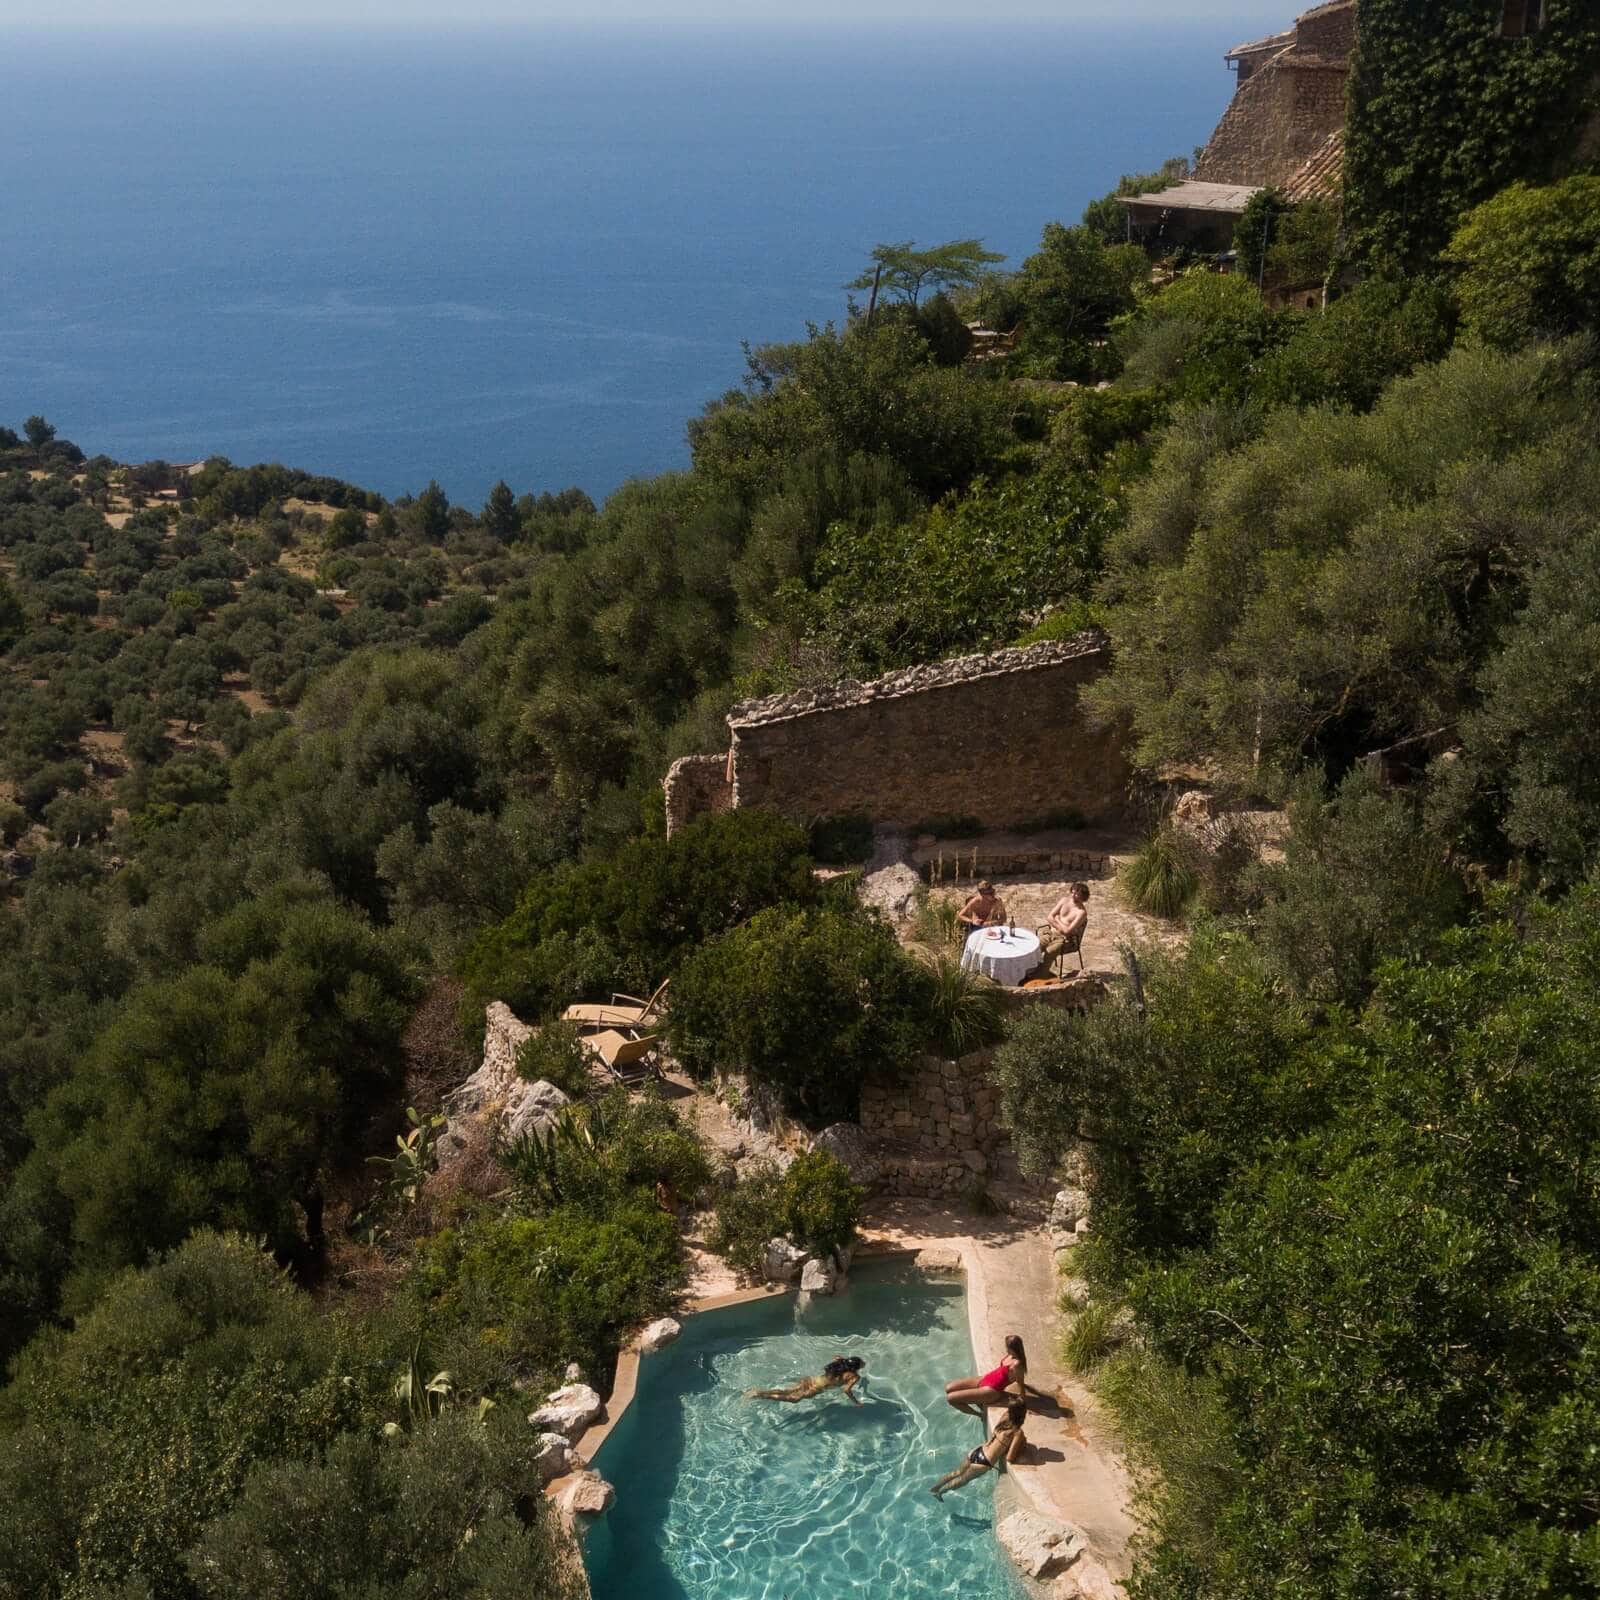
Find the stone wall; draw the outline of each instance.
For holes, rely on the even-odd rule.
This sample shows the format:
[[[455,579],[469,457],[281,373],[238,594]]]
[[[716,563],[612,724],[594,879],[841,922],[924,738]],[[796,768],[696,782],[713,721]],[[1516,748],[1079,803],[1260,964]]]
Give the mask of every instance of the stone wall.
[[[1050,814],[1074,809],[1091,819],[1119,809],[1130,773],[1120,731],[1092,728],[1079,706],[1079,691],[1105,669],[1109,649],[1102,634],[1088,633],[1074,640],[945,661],[861,683],[743,703],[731,712],[733,806],[766,806],[801,817],[863,815],[878,823],[906,826],[943,817],[968,816],[989,829],[1033,823]]]
[[[728,773],[729,762],[727,755],[698,755],[679,758],[669,768],[663,785],[667,832],[669,836],[680,826],[697,816],[725,812],[733,807],[733,790]]]
[[[503,1002],[490,1002],[486,1010],[486,1025],[483,1060],[480,1070],[484,1090],[491,1099],[505,1098],[519,1081],[516,1069],[517,1055],[522,1045],[536,1030],[520,1021]]]

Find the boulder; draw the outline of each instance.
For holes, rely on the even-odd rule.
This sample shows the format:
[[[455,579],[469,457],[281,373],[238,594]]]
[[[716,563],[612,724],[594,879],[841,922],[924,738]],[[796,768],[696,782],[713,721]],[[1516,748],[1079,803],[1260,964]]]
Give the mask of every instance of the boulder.
[[[770,1282],[786,1283],[795,1282],[809,1258],[809,1254],[787,1238],[777,1237],[769,1241],[765,1256],[763,1270],[765,1278]]]
[[[542,1487],[555,1479],[573,1471],[581,1465],[567,1438],[558,1433],[544,1432],[539,1435],[533,1459],[533,1466]]]
[[[1089,1198],[1083,1189],[1075,1186],[1061,1188],[1055,1195],[1049,1217],[1050,1229],[1065,1232],[1074,1230],[1079,1220],[1087,1216],[1089,1209]]]
[[[529,1423],[539,1430],[559,1433],[570,1441],[577,1439],[587,1427],[599,1417],[603,1408],[600,1397],[593,1389],[582,1383],[573,1383],[560,1388],[548,1397],[546,1403],[529,1415]]]
[[[963,1161],[970,1172],[975,1176],[980,1178],[986,1175],[988,1170],[988,1164],[987,1159],[980,1150],[968,1149],[961,1153]]]
[[[814,1138],[813,1147],[833,1155],[843,1163],[854,1182],[871,1187],[880,1180],[881,1170],[871,1140],[857,1123],[839,1122],[824,1129]]]
[[[505,1135],[513,1139],[525,1133],[545,1130],[553,1124],[560,1110],[570,1104],[570,1098],[559,1088],[545,1079],[529,1083],[519,1083],[509,1092],[502,1116]]]
[[[647,1325],[640,1334],[638,1340],[638,1349],[643,1353],[653,1353],[678,1339],[682,1331],[681,1324],[673,1318],[664,1317]]]
[[[447,1115],[452,1119],[472,1115],[479,1112],[494,1099],[498,1098],[500,1091],[499,1080],[493,1065],[486,1062],[454,1089],[444,1096],[443,1105]]]
[[[996,1536],[1015,1566],[1028,1577],[1035,1579],[1051,1578],[1066,1571],[1084,1551],[1084,1541],[1080,1532],[1069,1524],[1050,1520],[1031,1510],[1018,1509],[1005,1516],[996,1526]]]
[[[830,1261],[819,1259],[810,1259],[805,1264],[801,1275],[800,1286],[803,1292],[824,1296],[834,1294],[837,1283],[837,1275]]]
[[[570,1519],[580,1515],[597,1516],[608,1510],[615,1498],[614,1488],[599,1474],[589,1470],[582,1470],[572,1474],[553,1497],[557,1508]]]
[[[848,1273],[853,1259],[854,1251],[854,1245],[845,1245],[833,1251],[833,1260],[836,1272],[842,1276]]]

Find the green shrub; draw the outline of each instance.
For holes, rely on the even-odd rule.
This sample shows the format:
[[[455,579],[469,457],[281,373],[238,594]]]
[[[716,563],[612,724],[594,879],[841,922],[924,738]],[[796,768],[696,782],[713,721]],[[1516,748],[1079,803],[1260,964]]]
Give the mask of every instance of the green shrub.
[[[539,1216],[484,1219],[438,1235],[419,1255],[411,1279],[411,1293],[442,1334],[458,1343],[457,1376],[465,1386],[496,1390],[523,1376],[553,1377],[572,1359],[597,1376],[609,1369],[625,1330],[667,1310],[683,1280],[676,1225],[671,1216],[643,1200],[621,1204],[602,1218],[573,1203]]]
[[[1240,1484],[1240,1466],[1219,1387],[1214,1379],[1193,1375],[1139,1346],[1122,1349],[1096,1372],[1095,1393],[1109,1406],[1136,1471],[1139,1506],[1162,1544],[1201,1571],[1214,1570],[1225,1512]]]
[[[691,1198],[709,1181],[710,1169],[698,1138],[669,1103],[650,1093],[634,1099],[625,1090],[615,1089],[584,1107],[565,1108],[550,1129],[529,1132],[496,1148],[497,1159],[509,1174],[522,1204],[533,1211],[573,1204],[602,1219],[620,1209],[654,1205],[659,1184],[674,1197]]]
[[[584,997],[602,997],[619,988],[647,994],[673,971],[685,953],[735,927],[763,908],[782,903],[813,904],[819,897],[803,827],[757,808],[696,819],[668,838],[652,835],[632,840],[607,861],[566,867],[539,877],[527,888],[512,915],[477,938],[462,962],[473,1005],[499,998],[523,1014],[542,1014]]]
[[[735,1269],[749,1278],[760,1277],[768,1241],[784,1232],[785,1198],[783,1175],[773,1162],[752,1162],[734,1186],[720,1191],[716,1199],[714,1219],[709,1238],[711,1249],[724,1256]]]
[[[578,1024],[559,1018],[553,1018],[543,1024],[524,1041],[517,1053],[516,1068],[519,1077],[528,1082],[547,1081],[575,1100],[586,1099],[593,1087],[590,1066],[592,1058],[581,1042],[582,1034]]]
[[[773,908],[699,951],[686,962],[675,980],[667,1027],[676,1057],[692,1071],[744,1070],[781,1091],[791,1104],[821,1116],[851,1115],[863,1079],[888,1075],[919,1050],[926,1036],[925,981],[886,925],[861,911],[830,907],[810,911]]]
[[[1061,1336],[1061,1351],[1064,1364],[1074,1375],[1085,1376],[1101,1366],[1117,1346],[1116,1308],[1107,1301],[1092,1301],[1074,1314]]]
[[[747,1277],[760,1277],[769,1240],[786,1236],[806,1250],[821,1255],[844,1248],[854,1238],[866,1189],[854,1183],[843,1163],[827,1152],[814,1151],[798,1156],[785,1173],[772,1162],[753,1162],[739,1182],[718,1195],[710,1238],[711,1247]]]
[[[867,1191],[852,1180],[848,1170],[838,1158],[824,1151],[810,1151],[796,1158],[784,1175],[785,1232],[804,1248],[818,1254],[828,1254],[851,1243],[859,1220],[861,1204]]]
[[[557,1533],[555,1516],[538,1495],[528,1496],[536,1438],[520,1419],[491,1413],[485,1426],[469,1413],[451,1413],[430,1422],[420,1435],[396,1444],[364,1435],[346,1435],[320,1460],[262,1464],[251,1472],[234,1506],[207,1526],[188,1559],[188,1572],[202,1600],[228,1600],[247,1593],[255,1600],[338,1600],[357,1594],[427,1594],[437,1600],[573,1600],[587,1593],[580,1567]]]
[[[0,843],[8,847],[15,845],[28,828],[30,824],[27,814],[20,808],[8,802],[0,802]]]
[[[962,968],[959,959],[945,952],[928,959],[926,995],[929,1037],[935,1049],[948,1056],[959,1057],[999,1041],[1004,1032],[1003,1005],[998,989],[979,975]]]
[[[1141,912],[1169,919],[1181,918],[1193,902],[1200,887],[1200,877],[1191,861],[1189,847],[1169,826],[1154,834],[1119,874],[1119,880],[1133,906]]]

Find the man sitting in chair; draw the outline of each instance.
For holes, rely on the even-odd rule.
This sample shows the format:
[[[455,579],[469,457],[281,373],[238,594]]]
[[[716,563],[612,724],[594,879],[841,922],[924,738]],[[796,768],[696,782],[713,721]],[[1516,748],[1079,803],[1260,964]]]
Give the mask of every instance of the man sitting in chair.
[[[981,880],[976,891],[958,911],[958,921],[965,931],[987,926],[1003,924],[1007,917],[1006,907],[996,894],[991,881]]]
[[[1079,951],[1088,918],[1089,887],[1085,881],[1071,883],[1067,892],[1048,913],[1046,930],[1041,930],[1041,965],[1048,966],[1065,952]]]

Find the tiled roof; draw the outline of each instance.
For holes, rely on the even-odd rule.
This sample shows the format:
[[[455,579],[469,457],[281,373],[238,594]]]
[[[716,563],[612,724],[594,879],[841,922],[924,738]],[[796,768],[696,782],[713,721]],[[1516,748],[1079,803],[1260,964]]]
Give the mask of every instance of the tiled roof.
[[[1284,196],[1292,203],[1313,199],[1337,199],[1342,187],[1344,151],[1344,133],[1342,129],[1331,133],[1326,141],[1284,185]]]

